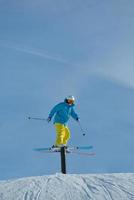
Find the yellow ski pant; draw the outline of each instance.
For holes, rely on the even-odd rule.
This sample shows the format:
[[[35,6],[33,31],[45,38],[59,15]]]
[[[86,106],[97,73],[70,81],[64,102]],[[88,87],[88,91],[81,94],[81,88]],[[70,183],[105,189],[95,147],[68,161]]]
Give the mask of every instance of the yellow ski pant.
[[[66,145],[70,137],[70,131],[68,127],[66,125],[58,123],[53,124],[55,125],[56,133],[56,140],[55,145],[58,145],[56,146],[61,145],[63,145],[61,144]]]

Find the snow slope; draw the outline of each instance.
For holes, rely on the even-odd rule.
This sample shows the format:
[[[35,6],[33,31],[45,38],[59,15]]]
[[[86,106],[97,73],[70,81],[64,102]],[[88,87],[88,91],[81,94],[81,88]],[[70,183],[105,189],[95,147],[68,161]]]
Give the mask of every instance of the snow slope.
[[[54,175],[36,177],[22,178],[17,180],[1,181],[0,184],[0,200],[86,200],[90,199],[95,200],[128,200],[126,199],[134,200],[134,174],[101,174],[73,175],[69,175],[58,174]]]

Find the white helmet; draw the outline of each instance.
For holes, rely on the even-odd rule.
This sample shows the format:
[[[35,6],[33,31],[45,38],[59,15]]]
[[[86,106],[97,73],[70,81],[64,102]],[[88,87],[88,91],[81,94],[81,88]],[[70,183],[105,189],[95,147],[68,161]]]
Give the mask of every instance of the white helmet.
[[[71,95],[70,95],[65,98],[68,100],[70,100],[75,101],[75,97]]]

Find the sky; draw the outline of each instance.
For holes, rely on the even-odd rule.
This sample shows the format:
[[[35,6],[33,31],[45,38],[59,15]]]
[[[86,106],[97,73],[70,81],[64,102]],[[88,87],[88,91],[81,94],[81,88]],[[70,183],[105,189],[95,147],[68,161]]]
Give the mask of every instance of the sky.
[[[52,107],[59,102],[63,101],[66,96],[70,94],[76,96],[76,110],[80,116],[82,125],[86,132],[86,137],[82,136],[81,131],[76,121],[70,120],[69,125],[71,133],[70,145],[93,145],[96,156],[92,158],[70,155],[67,158],[68,167],[67,165],[68,173],[100,173],[123,172],[133,172],[134,166],[133,156],[134,124],[133,120],[134,116],[134,110],[133,106],[134,98],[134,61],[133,57],[134,47],[134,15],[133,10],[134,4],[133,0],[117,0],[110,1],[104,0],[100,1],[94,0],[56,0],[58,1],[50,0],[30,0],[18,1],[0,0],[0,109],[1,113],[0,118],[0,179],[6,179],[26,176],[50,174],[60,171],[59,155],[41,155],[33,151],[33,148],[40,147],[52,146],[55,140],[55,132],[52,123],[48,124],[44,122],[26,120],[28,116],[48,118],[47,117]]]

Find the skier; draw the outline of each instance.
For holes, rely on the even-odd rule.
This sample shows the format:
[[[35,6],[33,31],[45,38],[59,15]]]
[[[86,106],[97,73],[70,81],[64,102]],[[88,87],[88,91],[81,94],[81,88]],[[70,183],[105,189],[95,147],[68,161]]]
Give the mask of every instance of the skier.
[[[55,106],[54,107],[50,112],[49,116],[48,116],[47,120],[49,123],[54,115],[54,121],[53,121],[56,131],[56,138],[55,145],[53,145],[53,147],[57,147],[66,146],[68,141],[70,137],[70,131],[67,125],[68,119],[69,121],[70,116],[74,118],[77,121],[79,121],[79,117],[74,110],[75,103],[75,99],[73,95],[72,97],[71,95],[67,97],[63,100],[65,101],[60,103]]]

